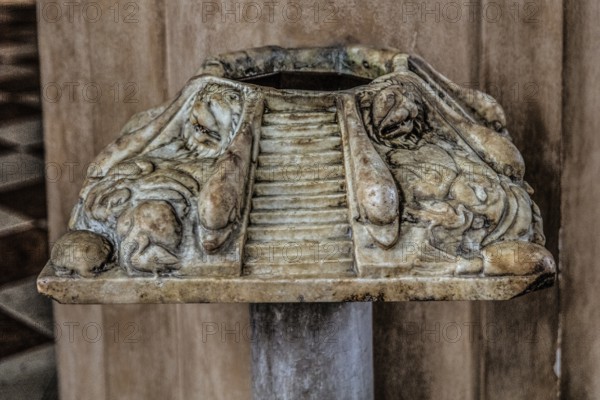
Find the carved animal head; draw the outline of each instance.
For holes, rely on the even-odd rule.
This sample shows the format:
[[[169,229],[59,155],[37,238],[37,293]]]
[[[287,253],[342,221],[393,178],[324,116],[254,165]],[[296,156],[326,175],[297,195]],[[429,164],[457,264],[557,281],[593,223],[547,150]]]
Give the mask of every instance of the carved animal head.
[[[402,85],[391,85],[373,94],[367,103],[367,107],[363,108],[363,117],[369,133],[374,141],[389,147],[411,149],[417,147],[426,128],[425,113],[421,102]]]
[[[220,156],[227,148],[234,136],[239,123],[242,110],[242,97],[240,92],[233,88],[211,84],[198,93],[192,107],[183,132],[186,148],[199,157],[208,158],[214,158]]]

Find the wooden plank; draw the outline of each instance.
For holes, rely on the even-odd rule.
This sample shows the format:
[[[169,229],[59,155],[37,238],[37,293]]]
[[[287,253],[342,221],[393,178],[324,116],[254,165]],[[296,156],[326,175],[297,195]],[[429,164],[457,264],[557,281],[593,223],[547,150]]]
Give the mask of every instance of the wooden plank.
[[[596,267],[600,254],[597,243],[600,236],[600,212],[597,207],[600,190],[598,179],[600,172],[600,136],[600,115],[597,108],[600,103],[600,27],[597,22],[600,11],[600,3],[592,0],[582,1],[565,1],[566,36],[565,49],[565,98],[563,112],[563,141],[562,210],[563,220],[561,232],[561,322],[562,330],[561,345],[562,353],[561,398],[589,400],[600,398],[600,338],[597,333],[600,328],[600,316],[598,312],[600,277]]]
[[[478,349],[480,328],[473,317],[478,310],[478,304],[473,302],[433,302],[429,303],[393,303],[375,304],[373,325],[374,335],[375,399],[478,399]]]
[[[252,340],[252,331],[249,321],[249,308],[247,304],[187,304],[177,305],[178,315],[179,368],[181,377],[181,399],[197,398],[237,400],[250,399],[251,390],[251,366],[250,344]]]
[[[176,305],[112,305],[102,307],[104,333],[102,342],[105,352],[106,399],[166,399],[170,400],[180,399],[180,375],[178,359],[179,353],[178,331],[176,315]]]
[[[93,143],[90,139],[92,131],[92,104],[75,100],[69,90],[69,82],[90,82],[87,26],[81,23],[63,24],[54,21],[51,14],[42,14],[57,3],[47,0],[39,0],[38,6],[39,15],[38,22],[42,104],[47,171],[46,182],[48,206],[49,239],[51,243],[65,232],[69,216],[83,179],[82,166],[90,162],[94,155]],[[101,399],[105,398],[104,350],[102,344],[85,340],[80,329],[88,323],[102,324],[102,311],[100,306],[81,305],[71,306],[54,304],[54,312],[59,389],[62,400],[76,400],[87,397]],[[90,364],[97,367],[89,369]]]
[[[89,22],[89,45],[92,50],[89,61],[91,70],[92,82],[82,90],[88,101],[94,103],[93,134],[95,153],[99,152],[117,137],[121,129],[133,114],[154,107],[167,100],[166,63],[164,8],[163,0],[152,0],[141,3],[134,2],[124,3],[109,0],[95,1],[88,0],[89,10],[103,10],[103,17],[97,22]],[[93,15],[93,11],[88,11],[88,15]]]
[[[352,0],[278,3],[234,2],[218,2],[186,3],[166,7],[168,39],[169,68],[170,95],[174,94],[197,69],[200,63],[207,57],[226,52],[268,45],[276,45],[288,47],[309,46],[323,46],[344,43],[357,43],[379,47],[394,47],[409,53],[421,54],[441,72],[460,81],[456,83],[474,82],[478,65],[473,62],[478,56],[478,46],[472,45],[476,37],[478,20],[467,18],[468,8],[460,9],[461,17],[457,20],[451,9],[435,1],[399,3],[393,0],[386,0],[375,3]],[[469,62],[454,62],[459,58]]]
[[[533,197],[541,209],[547,241],[547,246],[557,259],[558,253],[560,186],[562,37],[562,3],[558,0],[545,2],[505,1],[500,2],[484,0],[481,33],[482,61],[480,75],[481,89],[493,95],[503,105],[507,115],[508,127],[518,148],[522,151],[527,167],[526,180],[537,190]],[[558,292],[556,288],[506,302],[491,302],[482,305],[481,325],[495,332],[493,340],[482,340],[482,370],[481,399],[552,399],[557,395],[557,377],[553,369],[556,360]]]
[[[57,3],[49,0],[40,0],[38,7],[38,19],[41,85],[43,111],[45,157],[47,165],[46,178],[48,209],[49,241],[54,243],[66,230],[69,217],[84,178],[84,170],[96,154],[91,138],[93,134],[92,114],[93,104],[83,100],[79,92],[74,89],[75,84],[92,81],[89,60],[88,25],[79,20],[72,23],[57,20],[55,8]]]
[[[106,392],[105,377],[106,365],[102,340],[96,337],[96,327],[104,327],[103,320],[102,306],[96,305],[61,305],[55,302],[53,312],[54,316],[55,352],[56,356],[60,399],[66,400],[79,400],[83,398],[106,399]]]

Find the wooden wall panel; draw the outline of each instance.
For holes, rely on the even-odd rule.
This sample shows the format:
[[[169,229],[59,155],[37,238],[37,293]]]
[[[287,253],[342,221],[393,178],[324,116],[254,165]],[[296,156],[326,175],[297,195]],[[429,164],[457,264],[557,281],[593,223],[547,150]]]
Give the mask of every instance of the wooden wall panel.
[[[155,399],[184,400],[180,395],[179,345],[176,312],[176,305],[120,305],[102,306],[103,320],[103,340],[105,368],[106,399]]]
[[[526,179],[537,191],[533,197],[541,209],[548,247],[558,260],[558,233],[560,225],[560,182],[562,60],[562,2],[557,0],[543,2],[517,1],[484,1],[481,9],[489,11],[482,19],[481,40],[481,88],[495,96],[506,111],[509,129],[517,146],[522,152],[527,166]],[[482,305],[481,325],[488,328],[493,338],[482,341],[482,370],[481,399],[550,399],[556,397],[558,377],[555,373],[558,319],[558,290],[555,288],[506,302],[490,302]],[[499,9],[503,14],[492,14]]]
[[[59,18],[56,2],[45,0],[38,2],[38,26],[43,116],[45,153],[47,168],[47,184],[49,239],[52,243],[65,232],[70,214],[84,177],[81,169],[93,159],[95,152],[92,136],[93,128],[93,104],[83,100],[80,91],[70,90],[75,84],[79,85],[91,82],[91,67],[89,63],[89,49],[88,24],[81,20],[65,23],[64,17]],[[69,167],[74,173],[69,175]]]
[[[563,198],[562,207],[563,221],[561,233],[561,317],[562,327],[561,398],[588,400],[600,398],[600,313],[597,308],[600,303],[600,273],[598,267],[600,256],[598,241],[600,237],[600,213],[598,206],[600,195],[600,114],[598,108],[600,101],[600,16],[600,3],[594,0],[580,1],[567,0],[565,10],[566,28],[565,54],[564,133],[563,176],[562,180]]]
[[[179,314],[178,322],[179,360],[182,399],[205,398],[210,399],[242,400],[251,398],[251,364],[250,345],[252,332],[249,320],[249,308],[247,304],[212,304],[204,305],[186,304],[177,306]]]
[[[104,347],[101,340],[95,341],[94,326],[103,326],[102,306],[96,305],[60,305],[55,303],[53,307],[55,340],[56,344],[55,352],[57,365],[57,371],[60,399],[65,400],[79,400],[83,398],[106,399],[106,383],[105,379],[106,367],[104,355]],[[84,329],[90,329],[89,337],[82,334]]]
[[[163,0],[145,0],[141,2],[115,2],[111,0],[87,0],[88,10],[98,9],[102,11],[102,18],[96,22],[88,21],[89,48],[90,52],[88,61],[93,84],[100,89],[99,101],[94,103],[93,114],[93,141],[95,153],[99,152],[117,137],[122,127],[134,113],[156,106],[167,99],[166,62],[166,42]],[[94,90],[91,86],[88,96],[93,96]],[[93,11],[88,11],[89,18],[93,18]]]
[[[423,55],[442,72],[462,82],[472,82],[478,72],[476,63],[478,48],[476,44],[478,21],[462,17],[460,21],[448,18],[449,11],[443,12],[439,2],[434,1],[422,2],[387,0],[360,2],[355,0],[323,1],[308,1],[304,0],[268,6],[260,2],[184,2],[166,10],[169,59],[174,61],[168,64],[170,95],[174,94],[197,69],[201,61],[207,56],[264,45],[299,46],[318,46],[342,43],[356,43],[381,47],[395,47],[405,51]],[[253,5],[262,5],[259,13],[253,12]]]
[[[564,220],[561,260],[565,268],[562,281],[563,333],[562,389],[564,398],[591,399],[600,396],[598,344],[593,332],[599,318],[593,305],[598,274],[588,273],[594,261],[596,182],[599,167],[594,155],[598,144],[594,136],[599,124],[594,107],[599,98],[588,82],[600,80],[596,61],[598,32],[593,19],[600,12],[593,0],[578,2],[566,0],[567,36],[565,122],[561,114],[563,5],[560,1],[488,1],[463,3],[430,1],[303,1],[269,4],[258,2],[168,2],[158,0],[130,3],[85,0],[76,7],[71,21],[66,3],[38,0],[47,162],[61,172],[61,177],[48,176],[49,222],[51,242],[63,233],[88,163],[113,138],[130,115],[174,96],[207,55],[271,44],[290,46],[353,43],[393,47],[420,55],[458,84],[481,88],[497,97],[507,112],[509,128],[528,165],[527,179],[537,190],[534,198],[542,209],[549,248],[558,257],[561,198],[561,126],[565,125],[565,143],[562,209]],[[377,398],[547,399],[556,397],[557,377],[555,373],[558,301],[557,288],[508,302],[468,303],[374,304],[374,348]],[[248,306],[240,305],[116,306],[55,306],[57,323],[99,323],[103,328],[137,322],[146,344],[114,343],[114,337],[104,336],[100,342],[59,340],[57,354],[62,398],[117,398],[138,389],[147,394],[176,399],[193,398],[201,394],[209,398],[249,398],[249,341],[242,332],[248,323]],[[240,325],[241,337],[202,343],[202,324],[217,324],[219,328]],[[94,22],[94,7],[101,7],[102,17]],[[491,328],[502,330],[493,340],[488,336]],[[458,325],[462,331],[458,341],[451,330]],[[57,4],[63,14],[58,21],[53,13]],[[103,91],[97,102],[93,100],[98,87]],[[57,101],[57,87],[63,92]]]
[[[54,241],[65,231],[69,217],[88,167],[97,153],[117,136],[121,128],[132,114],[158,104],[166,98],[164,31],[162,0],[152,0],[133,8],[106,0],[63,3],[45,0],[39,0],[38,5],[38,18],[45,139],[46,160],[48,164],[48,189],[50,240]]]
[[[93,121],[92,116],[93,104],[81,100],[81,93],[69,91],[70,83],[91,82],[91,69],[89,63],[87,26],[81,19],[68,24],[59,22],[51,1],[38,1],[38,26],[43,114],[46,160],[48,175],[47,184],[49,239],[52,243],[65,232],[69,216],[83,179],[80,166],[88,164],[95,154],[92,138]],[[100,306],[66,306],[55,304],[54,311],[56,338],[56,354],[61,398],[67,400],[78,400],[85,394],[101,399],[105,397],[104,362],[104,352],[101,344],[86,341],[76,329],[90,322],[102,323],[102,310]],[[69,175],[69,171],[78,172]],[[97,368],[88,368],[91,364]]]
[[[476,319],[478,308],[476,303],[464,302],[435,303],[378,304],[374,305],[374,345],[375,385],[376,399],[478,399],[479,368],[478,363],[478,330]]]

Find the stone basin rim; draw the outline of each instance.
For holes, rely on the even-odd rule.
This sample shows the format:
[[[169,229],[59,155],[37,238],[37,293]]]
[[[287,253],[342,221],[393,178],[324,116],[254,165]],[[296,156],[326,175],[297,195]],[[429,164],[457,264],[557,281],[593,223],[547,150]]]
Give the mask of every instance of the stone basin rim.
[[[197,71],[195,75],[206,74],[238,81],[281,72],[316,72],[345,74],[372,80],[394,72],[406,71],[409,59],[419,63],[419,57],[405,53],[393,48],[379,48],[360,45],[337,45],[339,46],[285,48],[277,46],[267,46],[244,50],[225,53],[207,59]]]

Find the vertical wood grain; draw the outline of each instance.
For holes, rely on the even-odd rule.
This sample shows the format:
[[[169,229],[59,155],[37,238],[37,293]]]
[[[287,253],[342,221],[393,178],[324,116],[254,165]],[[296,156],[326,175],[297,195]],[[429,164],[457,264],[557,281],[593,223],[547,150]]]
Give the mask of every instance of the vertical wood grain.
[[[93,104],[84,100],[75,85],[91,82],[91,67],[89,63],[89,49],[88,24],[79,19],[70,22],[59,14],[60,10],[52,0],[39,0],[38,5],[38,27],[43,115],[45,155],[46,160],[49,237],[50,242],[55,242],[66,230],[69,217],[84,178],[82,170],[96,156],[92,138],[93,134]]]
[[[167,6],[167,35],[168,39],[170,95],[184,84],[205,57],[226,52],[267,45],[278,45],[287,47],[314,46],[353,43],[383,47],[395,47],[406,52],[420,54],[442,72],[464,83],[471,82],[476,78],[478,45],[476,47],[478,19],[469,17],[470,9],[478,3],[469,1],[469,8],[461,8],[460,14],[455,14],[451,7],[435,1],[420,2],[387,0],[374,2],[362,2],[354,0],[331,1],[266,2],[184,2],[174,6]]]
[[[478,355],[479,333],[477,322],[474,318],[478,309],[474,303],[468,302],[380,304],[374,305],[374,319],[375,385],[376,399],[478,399]]]
[[[242,400],[251,398],[251,365],[250,346],[252,338],[252,331],[249,320],[249,308],[247,304],[187,304],[178,306],[178,332],[179,352],[178,356],[181,382],[181,399],[213,399]]]
[[[565,5],[565,98],[563,112],[563,167],[562,186],[563,190],[561,244],[561,323],[562,329],[561,398],[588,400],[600,398],[600,315],[598,311],[600,278],[597,265],[600,257],[598,242],[600,235],[600,213],[597,206],[600,195],[599,179],[600,173],[600,114],[597,109],[600,102],[600,27],[597,22],[600,17],[600,4],[594,0],[580,1],[566,0]]]
[[[97,399],[106,399],[106,386],[105,377],[106,365],[104,355],[104,347],[101,339],[96,340],[95,328],[103,326],[102,306],[96,305],[62,305],[55,303],[53,307],[55,340],[56,345],[55,349],[60,397],[63,400],[79,400],[84,398]]]
[[[115,2],[111,0],[86,0],[90,10],[96,8],[102,10],[103,16],[98,22],[88,22],[89,63],[91,71],[92,83],[87,90],[87,95],[93,104],[93,140],[95,152],[99,152],[117,137],[122,127],[134,113],[156,106],[167,100],[166,61],[166,41],[163,0],[145,0],[141,2]],[[94,97],[98,97],[99,101],[94,101]],[[93,15],[92,10],[87,13]]]
[[[176,400],[183,399],[180,395],[180,371],[178,367],[179,348],[178,331],[176,315],[176,305],[165,304],[163,305],[114,305],[102,307],[104,333],[102,342],[105,353],[106,399],[155,399]]]
[[[83,179],[80,167],[90,162],[95,154],[92,138],[92,104],[81,100],[80,93],[69,91],[70,83],[91,82],[91,69],[89,63],[87,25],[81,20],[66,23],[58,18],[53,1],[39,0],[38,5],[38,39],[39,43],[45,151],[47,170],[47,184],[49,239],[52,243],[65,232],[69,216]],[[77,400],[88,396],[100,399],[105,398],[104,351],[101,343],[86,341],[81,334],[81,327],[88,323],[102,323],[102,310],[100,306],[78,305],[69,306],[54,304],[54,310],[59,390],[61,398],[67,400]]]
[[[537,190],[533,197],[541,209],[547,241],[546,245],[558,260],[558,233],[560,225],[560,181],[562,58],[562,2],[558,0],[548,1],[492,1],[484,0],[481,9],[488,12],[482,16],[481,42],[481,88],[495,97],[503,106],[507,114],[508,126],[517,147],[522,151],[527,167],[526,180]],[[482,305],[481,323],[488,331],[488,337],[482,343],[482,366],[481,399],[551,399],[557,396],[557,376],[553,368],[556,362],[557,342],[558,288],[554,288],[505,302],[490,302]]]

